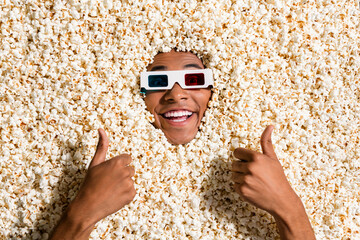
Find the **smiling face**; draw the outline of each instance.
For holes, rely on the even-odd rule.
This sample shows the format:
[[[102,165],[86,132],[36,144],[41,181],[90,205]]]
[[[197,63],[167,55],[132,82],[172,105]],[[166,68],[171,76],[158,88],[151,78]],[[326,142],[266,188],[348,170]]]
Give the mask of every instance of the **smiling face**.
[[[211,96],[211,92],[210,88],[198,89],[182,89],[179,84],[175,83],[172,89],[159,91],[150,91],[146,93],[145,102],[148,110],[153,114],[155,119],[154,126],[162,130],[170,143],[175,144],[184,144],[189,142],[195,137],[202,118],[207,107],[208,102]],[[153,63],[148,66],[147,71],[157,71],[188,70],[205,69],[200,59],[195,55],[189,52],[177,52],[173,49],[171,52],[165,53],[161,53],[155,56]]]

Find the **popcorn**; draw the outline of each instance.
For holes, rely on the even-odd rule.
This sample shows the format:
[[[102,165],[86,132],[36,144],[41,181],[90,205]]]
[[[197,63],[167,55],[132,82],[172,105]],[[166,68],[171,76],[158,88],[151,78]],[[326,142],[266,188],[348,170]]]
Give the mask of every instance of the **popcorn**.
[[[274,124],[273,144],[290,183],[303,201],[318,239],[358,239],[360,235],[360,188],[359,111],[359,6],[357,1],[283,1],[271,0],[261,3],[256,1],[238,2],[209,0],[205,2],[189,1],[178,3],[168,2],[100,1],[92,0],[83,2],[69,1],[44,2],[35,0],[25,9],[24,3],[5,1],[1,6],[0,74],[2,78],[0,96],[1,124],[0,175],[1,239],[18,238],[47,239],[68,203],[75,197],[94,153],[98,139],[97,128],[103,127],[111,140],[107,158],[123,153],[131,153],[136,173],[134,178],[137,195],[134,201],[116,213],[100,221],[91,234],[91,239],[277,239],[278,235],[273,218],[268,214],[242,201],[231,187],[229,164],[234,158],[231,153],[238,146],[260,151],[259,139],[266,125]],[[190,50],[202,58],[205,65],[213,70],[215,82],[212,97],[196,138],[184,146],[171,146],[161,131],[152,127],[153,116],[147,111],[143,100],[139,95],[139,76],[159,51],[169,51],[175,47],[180,50]]]

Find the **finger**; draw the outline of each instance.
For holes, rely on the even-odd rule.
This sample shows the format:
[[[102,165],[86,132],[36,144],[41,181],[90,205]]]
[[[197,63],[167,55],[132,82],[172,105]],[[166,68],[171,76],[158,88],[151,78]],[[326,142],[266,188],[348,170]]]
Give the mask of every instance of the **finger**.
[[[277,159],[277,157],[276,155],[272,144],[271,135],[274,128],[274,126],[270,125],[266,127],[266,128],[262,134],[260,142],[263,153],[271,158],[276,159]]]
[[[236,148],[234,152],[234,156],[239,159],[241,160],[248,161],[252,161],[255,154],[257,154],[256,152],[251,150],[239,147],[240,148]]]
[[[248,167],[248,163],[247,162],[237,161],[233,161],[232,163],[232,167],[231,171],[235,172],[244,173],[248,173],[249,171]]]
[[[118,164],[122,166],[126,166],[130,164],[132,160],[130,155],[128,154],[121,154],[117,156],[116,156],[108,161],[112,161],[117,163],[115,164]]]
[[[238,173],[233,172],[231,178],[232,181],[236,183],[240,184],[244,183],[244,179],[246,174]]]
[[[129,177],[133,177],[135,173],[135,171],[133,167],[129,166],[126,167],[126,171],[128,171],[129,175]]]
[[[243,184],[238,183],[234,183],[233,187],[236,193],[237,192],[240,196],[243,201],[244,199],[242,193],[242,189],[241,191]]]
[[[94,156],[90,164],[89,168],[91,168],[105,161],[106,155],[107,149],[108,151],[109,142],[108,138],[104,130],[100,128],[99,130],[98,128],[99,138],[99,139],[96,151]]]

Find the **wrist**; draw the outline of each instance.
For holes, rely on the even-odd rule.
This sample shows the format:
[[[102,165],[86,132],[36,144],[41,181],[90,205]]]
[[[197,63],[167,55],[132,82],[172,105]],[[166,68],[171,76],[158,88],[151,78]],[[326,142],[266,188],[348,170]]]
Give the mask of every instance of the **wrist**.
[[[281,239],[304,240],[311,240],[315,239],[314,233],[302,202],[296,194],[296,198],[289,202],[288,207],[284,206],[281,210],[273,214],[279,230]]]
[[[305,213],[305,210],[300,198],[297,196],[295,192],[291,194],[286,195],[286,198],[284,197],[281,202],[276,204],[278,206],[269,214],[273,215],[276,220],[278,219],[283,221],[286,222],[290,222],[300,214]]]
[[[72,224],[73,224],[74,228],[76,227],[76,229],[80,231],[84,231],[89,228],[91,227],[91,228],[95,225],[96,221],[92,220],[88,214],[86,213],[88,213],[87,209],[84,209],[84,204],[82,201],[78,202],[76,197],[69,205],[65,213],[65,217],[66,221]]]
[[[50,239],[55,240],[60,239],[64,240],[71,239],[88,239],[89,236],[94,226],[92,222],[86,219],[81,214],[79,214],[75,205],[70,204],[53,233]]]

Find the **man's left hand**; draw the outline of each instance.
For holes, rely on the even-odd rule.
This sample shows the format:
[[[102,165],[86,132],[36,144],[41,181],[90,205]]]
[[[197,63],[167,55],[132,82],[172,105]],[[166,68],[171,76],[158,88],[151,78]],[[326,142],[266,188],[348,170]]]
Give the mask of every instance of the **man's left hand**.
[[[287,180],[282,167],[274,151],[271,139],[271,134],[273,130],[274,126],[268,126],[264,131],[261,137],[261,146],[263,153],[258,152],[243,148],[237,148],[234,152],[234,156],[241,160],[232,162],[232,179],[235,183],[234,187],[235,191],[241,195],[243,199],[256,206],[267,211],[272,214],[276,213],[290,200],[298,198]]]

